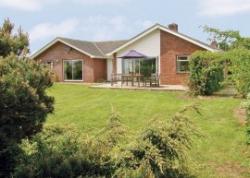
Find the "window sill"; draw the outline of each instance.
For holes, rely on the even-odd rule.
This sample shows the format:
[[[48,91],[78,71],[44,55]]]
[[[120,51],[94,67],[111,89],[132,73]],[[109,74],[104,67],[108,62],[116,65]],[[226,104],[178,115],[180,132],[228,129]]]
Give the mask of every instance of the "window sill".
[[[84,82],[84,80],[64,80],[64,82]]]
[[[190,74],[190,72],[176,72],[176,74]]]

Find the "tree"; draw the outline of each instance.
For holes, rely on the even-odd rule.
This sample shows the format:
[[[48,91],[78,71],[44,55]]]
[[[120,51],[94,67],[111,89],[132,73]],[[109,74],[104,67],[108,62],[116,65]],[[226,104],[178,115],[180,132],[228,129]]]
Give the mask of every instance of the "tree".
[[[46,94],[46,89],[53,85],[50,76],[50,71],[46,67],[26,58],[22,58],[22,60],[18,60],[18,56],[11,55],[5,58],[0,58],[0,129],[0,177],[9,173],[14,163],[13,159],[16,153],[16,145],[24,138],[28,138],[41,131],[42,127],[47,115],[53,111],[53,105],[54,99]]]
[[[5,19],[7,20],[4,20],[2,27],[0,27],[0,56],[5,57],[13,53],[18,56],[23,55],[24,55],[29,52],[28,46],[29,46],[28,34],[23,32],[22,28],[20,27],[18,28],[17,33],[14,33],[14,27],[15,27],[13,23],[11,23],[9,19]]]
[[[250,38],[241,36],[239,31],[229,30],[225,30],[225,31],[217,29],[218,28],[213,28],[206,26],[204,26],[204,31],[210,34],[210,36],[209,40],[211,41],[215,41],[218,43],[218,47],[223,50],[226,51],[237,48],[245,48],[250,50]]]

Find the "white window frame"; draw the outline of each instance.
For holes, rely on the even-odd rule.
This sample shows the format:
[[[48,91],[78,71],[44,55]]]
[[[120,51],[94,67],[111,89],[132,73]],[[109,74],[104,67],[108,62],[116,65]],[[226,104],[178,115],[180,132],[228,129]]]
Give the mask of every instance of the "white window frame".
[[[45,65],[52,71],[54,66],[54,62],[52,61],[46,61],[42,63]],[[50,65],[50,66],[49,67],[49,65]]]
[[[180,71],[179,72],[177,63],[180,62],[188,62],[189,64],[190,60],[189,58],[191,57],[188,55],[177,55],[176,58],[176,73],[179,74],[185,73],[183,74],[188,73],[190,73],[189,69],[188,71]],[[182,60],[178,58],[182,58],[185,57],[188,59],[186,60]]]
[[[84,72],[83,68],[84,62],[82,59],[63,59],[63,81],[68,82],[83,82],[84,80]],[[80,80],[65,80],[64,66],[64,62],[66,61],[80,61],[82,64],[82,79]],[[73,71],[72,72],[73,74]]]

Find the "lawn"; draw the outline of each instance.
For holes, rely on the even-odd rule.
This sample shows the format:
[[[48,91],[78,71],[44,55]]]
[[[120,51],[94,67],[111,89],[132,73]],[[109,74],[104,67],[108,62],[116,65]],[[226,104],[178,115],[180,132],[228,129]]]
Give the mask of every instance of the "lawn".
[[[193,114],[192,118],[201,132],[203,136],[195,139],[190,155],[190,167],[197,177],[223,177],[227,178],[232,177],[250,177],[250,152],[245,143],[245,130],[234,113],[241,103],[240,99],[221,97],[193,98],[189,97],[183,92],[136,91],[120,90],[98,89],[92,89],[82,85],[56,84],[48,91],[50,95],[55,96],[55,113],[49,116],[46,124],[59,124],[66,125],[73,124],[84,132],[91,134],[97,133],[101,128],[105,126],[113,108],[121,117],[123,123],[133,132],[137,132],[148,126],[150,120],[157,118],[168,119],[185,106],[195,103],[199,104],[201,109],[202,115]]]

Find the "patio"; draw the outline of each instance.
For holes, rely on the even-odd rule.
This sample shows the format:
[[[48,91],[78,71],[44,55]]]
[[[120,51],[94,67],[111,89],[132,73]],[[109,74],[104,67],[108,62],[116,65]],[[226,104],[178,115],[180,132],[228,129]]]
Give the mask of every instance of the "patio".
[[[133,90],[140,90],[157,91],[188,91],[188,87],[181,85],[161,85],[158,87],[147,87],[143,86],[139,87],[135,85],[136,86],[127,85],[121,85],[121,83],[118,83],[113,85],[112,86],[110,82],[106,82],[108,83],[101,83],[92,85],[91,88],[95,88],[112,89],[116,89]]]

